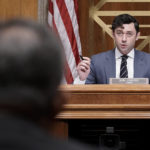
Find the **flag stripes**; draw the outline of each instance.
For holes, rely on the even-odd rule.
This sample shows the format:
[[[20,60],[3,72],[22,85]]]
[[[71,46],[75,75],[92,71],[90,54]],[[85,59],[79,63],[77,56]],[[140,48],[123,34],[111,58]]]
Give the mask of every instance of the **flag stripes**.
[[[80,60],[79,54],[81,54],[81,45],[80,41],[78,25],[77,16],[77,0],[49,0],[49,4],[48,21],[49,25],[54,28],[57,33],[58,34],[63,45],[66,57],[66,67],[65,69],[67,73],[65,76],[66,80],[66,83],[71,84],[77,76],[77,74],[76,67]]]

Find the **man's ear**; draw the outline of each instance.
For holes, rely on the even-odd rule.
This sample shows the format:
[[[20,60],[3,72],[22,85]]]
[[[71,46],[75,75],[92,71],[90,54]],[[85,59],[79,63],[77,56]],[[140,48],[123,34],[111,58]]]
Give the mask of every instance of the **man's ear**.
[[[136,41],[139,39],[140,33],[139,31],[136,36]]]

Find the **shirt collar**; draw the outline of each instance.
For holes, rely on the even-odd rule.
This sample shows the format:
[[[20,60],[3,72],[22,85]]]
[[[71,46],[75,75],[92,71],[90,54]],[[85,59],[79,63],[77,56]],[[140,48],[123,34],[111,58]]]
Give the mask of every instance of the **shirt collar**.
[[[116,46],[115,51],[115,57],[116,59],[120,59],[122,55]],[[135,53],[134,48],[126,55],[128,56],[133,59],[134,59],[134,55]]]

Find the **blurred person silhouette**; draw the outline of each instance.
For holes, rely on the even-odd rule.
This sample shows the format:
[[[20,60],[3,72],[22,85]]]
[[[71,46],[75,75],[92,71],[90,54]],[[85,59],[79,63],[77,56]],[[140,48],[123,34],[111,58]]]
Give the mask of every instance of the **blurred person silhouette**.
[[[46,126],[51,125],[49,122],[57,113],[61,108],[65,98],[63,97],[61,93],[57,90],[60,83],[63,71],[63,64],[64,64],[61,44],[59,44],[59,41],[50,30],[43,26],[37,23],[30,20],[18,19],[14,19],[4,22],[0,22],[0,150],[7,150],[18,149],[25,150],[61,150],[59,149],[68,150],[85,150],[92,149],[81,144],[74,142],[70,142],[57,139],[48,133]]]

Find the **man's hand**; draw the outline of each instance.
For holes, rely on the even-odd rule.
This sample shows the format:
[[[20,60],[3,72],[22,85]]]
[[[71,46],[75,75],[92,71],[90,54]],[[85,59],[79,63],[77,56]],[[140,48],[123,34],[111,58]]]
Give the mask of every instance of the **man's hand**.
[[[83,60],[78,64],[77,69],[78,74],[81,81],[86,80],[87,77],[90,71],[90,58],[86,57],[83,57],[84,60]]]

